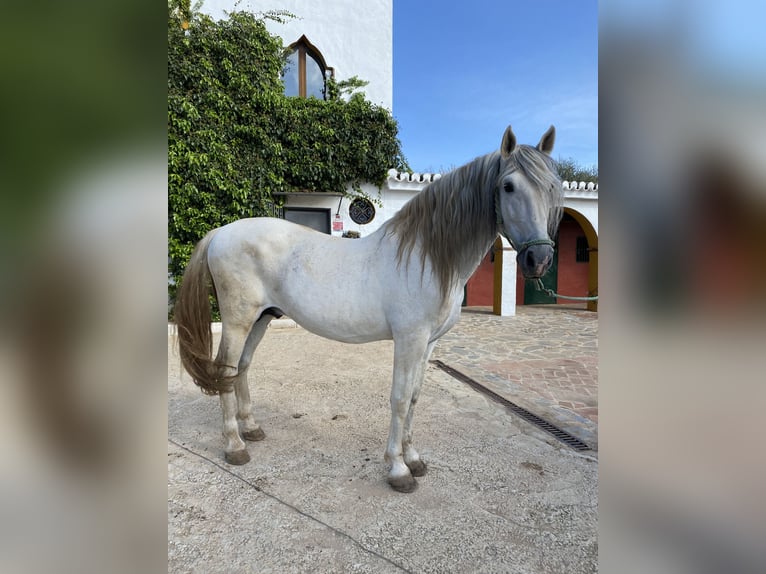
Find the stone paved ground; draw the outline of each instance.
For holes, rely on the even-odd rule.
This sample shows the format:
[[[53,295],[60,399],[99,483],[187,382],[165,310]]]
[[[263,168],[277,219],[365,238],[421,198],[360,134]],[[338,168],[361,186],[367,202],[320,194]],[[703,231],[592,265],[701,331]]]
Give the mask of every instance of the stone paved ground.
[[[464,309],[459,323],[439,341],[432,356],[471,377],[505,398],[533,412],[597,449],[598,399],[598,315],[576,306],[519,306],[515,317],[499,317],[492,314],[489,308],[479,307]]]

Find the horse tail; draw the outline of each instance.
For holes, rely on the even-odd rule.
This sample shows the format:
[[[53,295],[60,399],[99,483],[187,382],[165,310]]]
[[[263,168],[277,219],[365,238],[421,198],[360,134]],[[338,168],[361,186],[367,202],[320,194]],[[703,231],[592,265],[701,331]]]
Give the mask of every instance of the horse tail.
[[[215,395],[222,391],[230,391],[231,381],[218,376],[218,369],[212,357],[213,338],[211,324],[211,313],[209,295],[214,292],[207,260],[209,243],[217,230],[213,230],[200,240],[193,252],[183,275],[174,306],[174,321],[176,325],[180,356],[182,365],[205,394]]]

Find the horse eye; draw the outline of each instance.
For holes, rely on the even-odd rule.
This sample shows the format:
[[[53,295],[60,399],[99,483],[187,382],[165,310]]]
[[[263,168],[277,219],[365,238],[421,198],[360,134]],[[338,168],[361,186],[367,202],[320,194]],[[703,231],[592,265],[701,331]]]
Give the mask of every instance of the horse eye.
[[[504,191],[509,193],[514,191],[514,188],[512,183],[510,182],[505,182],[504,185]]]

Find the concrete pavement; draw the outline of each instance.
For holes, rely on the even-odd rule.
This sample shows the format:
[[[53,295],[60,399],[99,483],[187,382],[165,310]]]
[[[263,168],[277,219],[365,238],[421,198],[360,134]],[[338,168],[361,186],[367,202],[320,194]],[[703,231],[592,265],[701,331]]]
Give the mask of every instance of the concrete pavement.
[[[394,493],[386,483],[387,468],[383,458],[390,414],[388,401],[393,353],[392,342],[346,345],[322,339],[299,328],[271,329],[256,353],[250,376],[256,415],[268,436],[265,441],[248,444],[252,462],[236,468],[223,462],[219,401],[201,394],[186,375],[180,378],[177,354],[169,350],[168,487],[168,570],[174,572],[595,572],[597,568],[597,452],[578,453],[437,368],[430,365],[414,421],[415,444],[430,469],[413,494]],[[597,448],[597,315],[582,310],[541,306],[519,308],[516,317],[499,318],[481,309],[466,310],[457,326],[439,342],[433,356]]]

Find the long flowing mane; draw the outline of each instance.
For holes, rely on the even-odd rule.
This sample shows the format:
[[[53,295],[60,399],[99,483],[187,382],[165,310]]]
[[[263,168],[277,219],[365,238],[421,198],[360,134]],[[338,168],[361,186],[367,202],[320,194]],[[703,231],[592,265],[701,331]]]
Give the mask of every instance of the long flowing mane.
[[[495,191],[502,174],[520,168],[530,182],[540,191],[540,200],[547,203],[551,216],[549,220],[552,236],[561,217],[562,189],[552,159],[531,146],[519,144],[505,161],[497,151],[480,157],[432,182],[402,207],[400,211],[386,223],[386,233],[397,237],[399,242],[397,256],[400,264],[408,261],[417,245],[420,253],[421,269],[425,266],[426,258],[430,261],[444,298],[454,286],[462,273],[470,273],[474,265],[486,252],[498,233]]]

